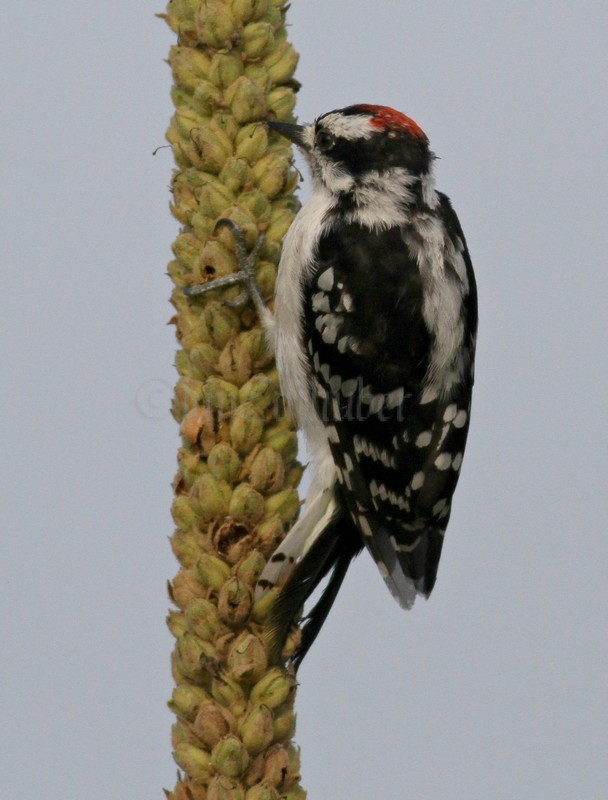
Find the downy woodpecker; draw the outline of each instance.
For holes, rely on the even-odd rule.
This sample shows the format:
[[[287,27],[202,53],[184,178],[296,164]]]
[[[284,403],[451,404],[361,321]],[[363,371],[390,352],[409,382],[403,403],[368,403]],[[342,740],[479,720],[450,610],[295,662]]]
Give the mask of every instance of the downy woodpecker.
[[[433,158],[426,135],[412,119],[390,108],[376,105],[356,105],[326,113],[307,126],[268,122],[269,127],[294,142],[305,155],[312,174],[313,194],[300,210],[285,238],[276,286],[274,316],[253,289],[252,293],[275,355],[283,394],[306,438],[311,458],[312,481],[301,515],[262,573],[257,590],[258,596],[277,584],[281,589],[273,615],[275,653],[279,651],[302,604],[324,577],[329,576],[325,589],[304,622],[301,645],[292,661],[297,667],[316,636],[334,600],[352,558],[366,546],[393,595],[404,609],[411,607],[417,594],[428,597],[433,589],[453,495],[458,480],[469,425],[477,318],[477,300],[474,274],[462,229],[448,197],[434,189]]]

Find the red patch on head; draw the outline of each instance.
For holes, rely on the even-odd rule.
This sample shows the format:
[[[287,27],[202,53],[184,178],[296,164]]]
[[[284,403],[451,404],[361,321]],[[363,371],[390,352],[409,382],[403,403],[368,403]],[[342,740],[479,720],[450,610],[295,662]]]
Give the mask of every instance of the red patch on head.
[[[370,124],[380,129],[387,130],[404,130],[412,136],[418,138],[423,139],[427,138],[425,133],[414,120],[404,114],[386,106],[367,104],[361,104],[354,107],[365,113],[372,115]]]

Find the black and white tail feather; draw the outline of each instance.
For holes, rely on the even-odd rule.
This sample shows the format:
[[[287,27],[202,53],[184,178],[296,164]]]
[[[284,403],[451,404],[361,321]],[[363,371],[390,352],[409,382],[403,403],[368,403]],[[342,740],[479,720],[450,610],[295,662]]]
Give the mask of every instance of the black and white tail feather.
[[[261,575],[257,596],[278,585],[281,589],[271,619],[271,648],[276,658],[302,606],[322,580],[327,578],[325,589],[304,621],[301,646],[292,660],[297,668],[324,623],[351,560],[365,545],[392,593],[403,608],[410,608],[418,594],[428,597],[433,589],[453,495],[459,475],[469,425],[477,317],[477,299],[473,269],[462,230],[448,198],[435,190],[428,139],[412,119],[384,106],[357,105],[325,114],[308,126],[269,123],[270,128],[295,142],[306,155],[313,177],[313,196],[301,209],[285,239],[276,288],[274,316],[253,296],[275,354],[284,398],[295,413],[311,452],[312,484],[301,515]]]

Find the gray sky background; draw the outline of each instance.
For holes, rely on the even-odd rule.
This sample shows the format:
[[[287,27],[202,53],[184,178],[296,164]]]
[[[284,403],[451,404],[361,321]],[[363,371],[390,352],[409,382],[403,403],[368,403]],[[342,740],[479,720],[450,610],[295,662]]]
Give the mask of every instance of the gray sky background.
[[[606,39],[608,8],[605,2],[330,2],[293,0],[291,38],[301,54],[299,113],[302,121],[353,102],[392,104],[421,123],[438,155],[438,186],[452,197],[467,236],[478,276],[481,312],[476,392],[470,442],[433,598],[407,614],[397,608],[367,555],[352,568],[327,626],[300,671],[297,742],[302,746],[303,780],[312,800],[334,797],[492,800],[601,798],[607,787],[608,640],[606,263],[608,194],[606,176]],[[165,628],[165,581],[177,571],[167,540],[178,429],[167,412],[174,375],[169,281],[164,272],[177,226],[168,213],[171,152],[159,150],[171,111],[166,54],[173,35],[153,14],[162,4],[57,0],[8,4],[2,16],[1,234],[2,474],[0,796],[22,800],[152,800],[175,781],[169,741],[170,637]]]

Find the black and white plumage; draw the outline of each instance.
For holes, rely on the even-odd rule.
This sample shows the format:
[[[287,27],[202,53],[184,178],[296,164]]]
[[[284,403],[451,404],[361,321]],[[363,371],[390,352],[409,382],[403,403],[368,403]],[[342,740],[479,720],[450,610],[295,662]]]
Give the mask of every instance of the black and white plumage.
[[[477,315],[477,301],[474,274],[461,226],[448,198],[435,190],[428,140],[415,121],[384,106],[358,105],[327,113],[306,127],[269,122],[270,128],[293,140],[306,155],[313,177],[313,196],[301,209],[285,239],[276,287],[275,316],[257,303],[275,353],[283,393],[305,435],[311,454],[312,483],[301,515],[260,578],[258,595],[278,583],[282,587],[274,617],[276,645],[280,647],[302,603],[326,575],[330,576],[325,591],[304,624],[302,645],[294,660],[297,666],[323,623],[353,556],[366,546],[393,595],[403,607],[410,608],[417,594],[428,597],[435,583],[443,539],[460,470],[469,425]]]

